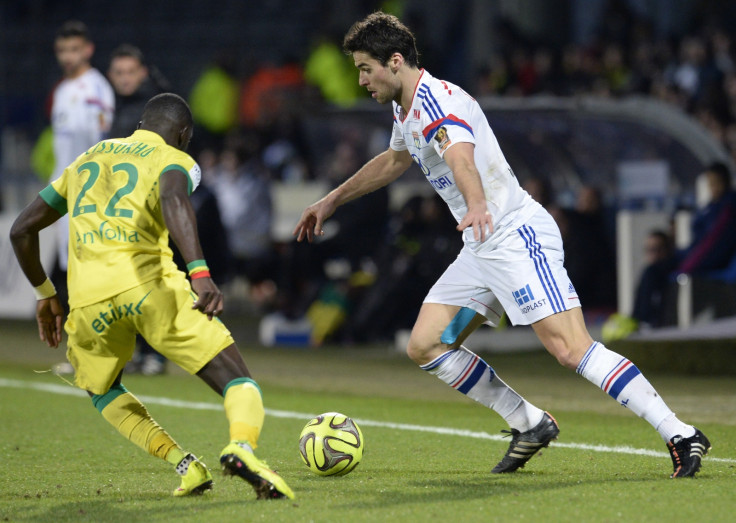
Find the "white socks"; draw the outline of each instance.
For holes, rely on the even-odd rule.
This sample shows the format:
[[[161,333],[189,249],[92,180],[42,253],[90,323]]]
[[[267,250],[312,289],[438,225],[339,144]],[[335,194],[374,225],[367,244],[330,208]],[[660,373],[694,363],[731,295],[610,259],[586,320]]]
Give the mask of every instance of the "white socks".
[[[528,402],[519,395],[498,377],[490,366],[479,357],[464,347],[444,353],[430,362],[421,366],[422,369],[434,375],[455,389],[482,404],[492,409],[504,418],[511,428],[524,432],[536,426],[542,419],[544,412]]]
[[[686,438],[695,434],[695,430],[692,426],[685,424],[678,420],[656,391],[635,365],[628,359],[607,349],[604,345],[598,342],[594,342],[585,354],[575,371],[599,387],[622,405],[647,421],[657,430],[665,441],[669,441],[674,435],[680,435]]]
[[[608,349],[601,343],[594,342],[584,356],[576,370],[581,375],[599,387],[622,405],[650,423],[666,442],[677,435],[687,438],[695,435],[695,428],[679,420],[640,371],[630,360]],[[523,432],[532,428],[540,422],[544,412],[525,400],[497,376],[492,368],[478,356],[464,347],[448,351],[421,367],[460,392],[495,411],[505,419],[511,427]]]

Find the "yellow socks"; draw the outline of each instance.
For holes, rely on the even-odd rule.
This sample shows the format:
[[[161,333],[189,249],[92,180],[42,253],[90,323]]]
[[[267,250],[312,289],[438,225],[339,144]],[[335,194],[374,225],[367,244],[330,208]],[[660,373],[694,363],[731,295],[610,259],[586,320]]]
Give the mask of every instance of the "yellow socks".
[[[230,441],[247,442],[251,448],[256,448],[259,435],[263,425],[265,415],[260,388],[253,379],[243,377],[232,380],[226,386],[223,393],[224,399],[224,407],[230,428]]]
[[[187,455],[168,434],[165,430],[152,419],[144,405],[121,384],[113,386],[107,393],[100,395],[93,395],[92,400],[94,405],[106,420],[126,438],[150,454],[176,465]]]
[[[150,454],[165,460],[177,466],[187,455],[163,428],[154,421],[143,404],[121,384],[113,386],[106,394],[92,396],[92,400],[94,405],[106,420],[126,438]],[[237,378],[228,383],[224,390],[224,407],[230,428],[230,441],[246,443],[255,449],[264,421],[265,414],[260,390],[256,382],[249,378]]]

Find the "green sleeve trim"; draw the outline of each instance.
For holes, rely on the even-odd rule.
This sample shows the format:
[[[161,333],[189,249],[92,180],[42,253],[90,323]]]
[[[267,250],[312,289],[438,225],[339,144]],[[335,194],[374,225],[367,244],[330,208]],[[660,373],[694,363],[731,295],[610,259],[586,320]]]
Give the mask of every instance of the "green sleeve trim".
[[[255,387],[258,391],[262,397],[262,393],[260,388],[258,385],[253,379],[245,377],[236,378],[227,383],[222,394],[224,398],[229,388],[232,386],[249,383]]]
[[[183,166],[176,164],[171,164],[163,168],[159,176],[168,171],[176,170],[181,172],[185,174],[186,176],[188,187],[188,194],[192,195],[191,194],[193,190],[193,184],[190,176],[188,171]]]
[[[66,198],[65,198],[58,193],[52,185],[47,185],[44,189],[40,191],[39,195],[48,205],[54,209],[61,215],[65,215],[68,211]]]
[[[113,400],[122,395],[128,392],[124,385],[120,384],[114,385],[105,394],[99,395],[93,395],[91,399],[92,399],[93,404],[97,409],[101,413],[106,406],[110,404]]]

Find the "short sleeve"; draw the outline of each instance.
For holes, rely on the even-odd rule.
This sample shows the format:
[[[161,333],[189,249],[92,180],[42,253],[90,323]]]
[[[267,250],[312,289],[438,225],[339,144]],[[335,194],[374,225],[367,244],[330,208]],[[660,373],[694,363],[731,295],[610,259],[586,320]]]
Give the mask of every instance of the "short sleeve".
[[[422,113],[423,135],[426,142],[433,146],[439,156],[443,157],[445,151],[455,143],[466,142],[475,144],[475,135],[472,125],[480,109],[476,101],[461,89],[454,85],[441,82],[442,88],[427,89],[425,104],[427,109]]]
[[[453,114],[449,114],[430,123],[424,128],[423,133],[427,142],[433,146],[438,155],[442,157],[445,151],[455,143],[466,142],[475,144],[475,139],[473,129],[464,119],[460,118]]]
[[[67,197],[67,170],[65,170],[59,178],[40,191],[39,195],[47,204],[58,212],[62,216],[68,213]]]
[[[198,164],[192,160],[191,162],[192,166],[188,169],[184,166],[178,163],[167,164],[161,171],[159,176],[168,171],[177,171],[181,172],[187,176],[188,188],[188,193],[190,194],[197,188],[201,181],[201,170]]]
[[[391,149],[398,151],[403,151],[408,149],[404,140],[401,128],[398,123],[394,121],[391,138],[390,145]]]
[[[189,178],[192,184],[190,193],[194,191],[198,187],[201,182],[201,169],[199,165],[195,162],[193,166],[190,169],[188,173]]]

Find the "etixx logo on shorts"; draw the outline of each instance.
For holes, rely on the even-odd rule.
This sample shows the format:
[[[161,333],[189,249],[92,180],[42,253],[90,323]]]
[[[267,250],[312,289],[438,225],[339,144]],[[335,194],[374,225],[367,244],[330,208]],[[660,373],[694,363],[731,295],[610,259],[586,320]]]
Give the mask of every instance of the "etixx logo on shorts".
[[[129,303],[116,306],[111,303],[111,302],[107,304],[108,310],[99,312],[99,318],[95,318],[91,323],[92,328],[98,333],[102,333],[105,329],[113,323],[125,317],[138,315],[142,315],[143,313],[141,306],[146,298],[150,295],[151,291],[150,291],[137,303]]]

